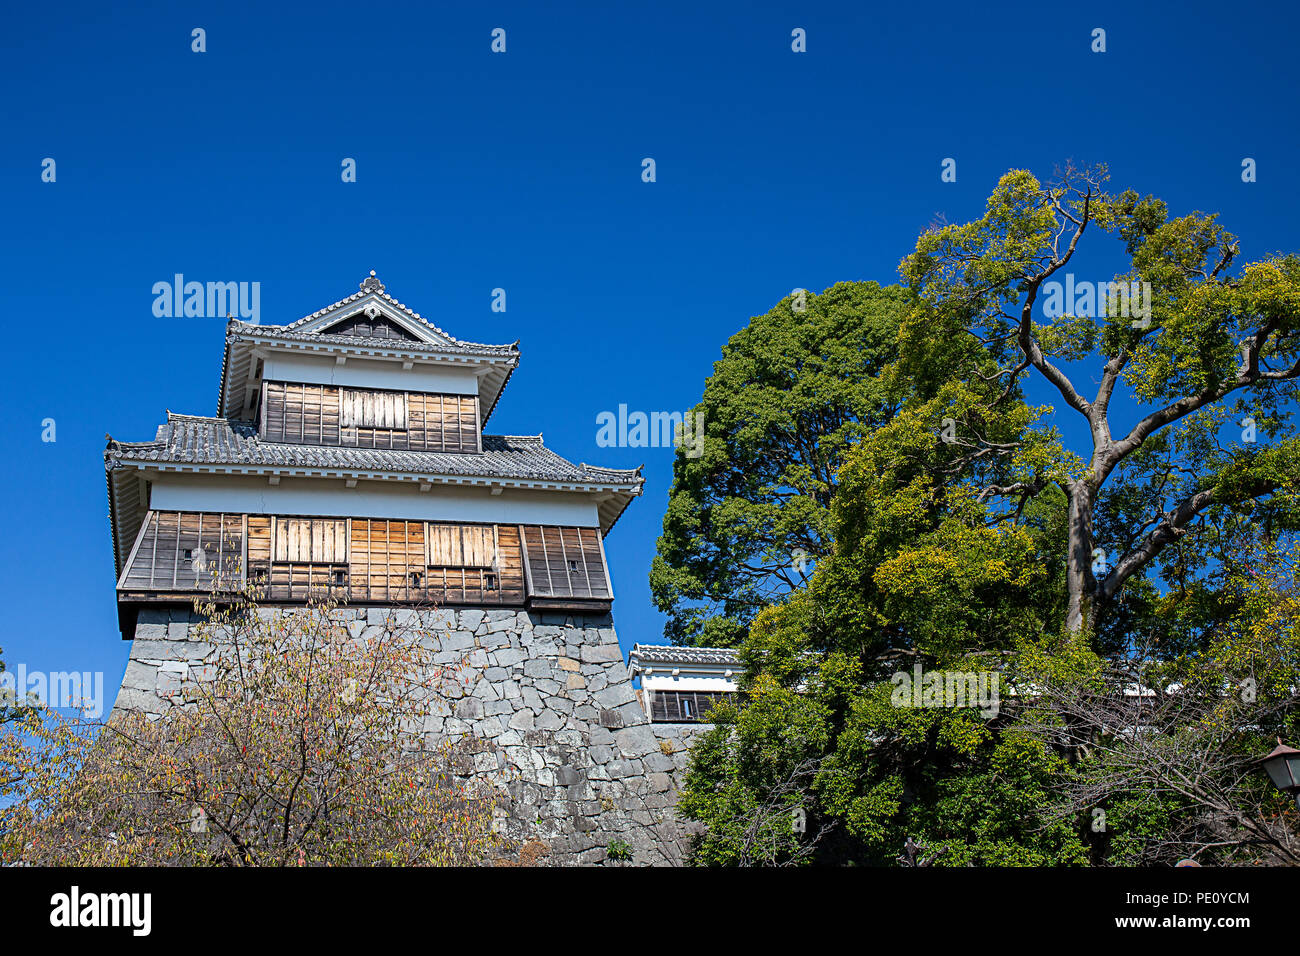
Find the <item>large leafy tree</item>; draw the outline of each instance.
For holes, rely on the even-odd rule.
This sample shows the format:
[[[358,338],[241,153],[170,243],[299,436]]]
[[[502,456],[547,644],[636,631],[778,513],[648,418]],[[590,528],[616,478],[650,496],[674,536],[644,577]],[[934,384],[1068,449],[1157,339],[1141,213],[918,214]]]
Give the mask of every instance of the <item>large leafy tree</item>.
[[[1066,625],[1075,630],[1090,627],[1127,584],[1211,512],[1222,525],[1232,515],[1261,517],[1276,508],[1272,493],[1296,482],[1300,445],[1285,426],[1300,374],[1300,258],[1281,254],[1238,265],[1239,242],[1208,214],[1171,217],[1164,201],[1130,191],[1108,194],[1104,170],[1067,171],[1046,185],[1026,171],[1011,171],[1000,180],[981,219],[928,231],[902,266],[903,277],[929,307],[918,311],[903,337],[970,336],[984,347],[1011,395],[1027,373],[1041,376],[1059,395],[1062,407],[1086,423],[1091,445],[1080,461],[1049,475],[1068,499]],[[1099,317],[1101,303],[1064,302],[1060,317],[1040,316],[1048,282],[1065,278],[1087,241],[1110,235],[1122,242],[1127,265],[1115,282],[1150,289],[1149,309]],[[1272,443],[1220,442],[1224,422],[1246,420]],[[1111,518],[1122,513],[1125,535],[1113,520],[1098,526],[1098,509]],[[1107,303],[1122,304],[1121,290],[1107,287]],[[1135,418],[1128,428],[1114,423]]]
[[[665,633],[675,642],[730,646],[739,641],[756,612],[802,583],[830,547],[830,507],[838,488],[837,474],[852,441],[886,421],[892,411],[879,375],[894,356],[906,292],[871,282],[843,282],[815,295],[807,292],[789,296],[730,338],[695,410],[705,417],[703,456],[693,459],[679,453],[662,534],[650,579],[657,606],[669,615]]]
[[[896,357],[878,379],[892,419],[868,431],[846,451],[829,517],[830,547],[808,584],[758,614],[741,646],[749,704],[717,712],[718,726],[699,744],[680,806],[707,825],[696,858],[707,863],[928,861],[941,864],[1147,863],[1198,847],[1246,847],[1268,835],[1278,860],[1295,845],[1273,799],[1242,771],[1268,731],[1285,733],[1295,681],[1294,655],[1257,651],[1286,646],[1288,601],[1263,600],[1244,584],[1260,567],[1247,557],[1295,527],[1296,450],[1288,429],[1295,364],[1294,259],[1282,256],[1232,271],[1237,247],[1204,215],[1173,221],[1156,200],[1105,196],[1099,175],[1067,176],[1044,188],[1024,172],[1003,178],[980,222],[930,231],[902,267],[917,294],[900,326]],[[1118,233],[1140,279],[1153,283],[1151,327],[1091,317],[1035,318],[1032,292],[1071,259],[1089,222]],[[929,670],[998,672],[1008,688],[1043,688],[1031,713],[1016,699],[990,720],[959,709],[894,706],[888,678],[919,663]],[[1083,382],[1089,358],[1098,362],[1099,398],[1064,405],[1087,419],[1090,451],[1077,457],[1023,396],[1028,373],[1039,374],[1060,394],[1080,395],[1063,368]],[[1144,754],[1114,728],[1133,684],[1185,689],[1165,711],[1164,744]],[[1203,738],[1218,742],[1203,762],[1202,785],[1177,793],[1153,785],[1155,770]],[[1223,688],[1247,676],[1272,690],[1267,707],[1223,707]],[[1228,440],[1226,425],[1250,417],[1260,441]],[[1099,542],[1115,553],[1104,574],[1091,575]],[[1118,440],[1111,435],[1110,410],[1136,424]],[[1214,244],[1187,235],[1208,233],[1229,243],[1218,259],[1207,261]],[[1097,808],[1110,812],[1112,827],[1099,835],[1090,825]],[[1261,630],[1247,662],[1240,636]],[[802,835],[790,826],[796,808],[807,815]],[[1202,298],[1221,305],[1199,320]],[[1260,859],[1234,850],[1216,859]]]
[[[909,838],[942,864],[1065,864],[1083,861],[1087,850],[1068,820],[1046,819],[1045,791],[1064,760],[1025,734],[1008,734],[1006,718],[987,721],[973,712],[893,707],[889,676],[914,665],[976,672],[999,668],[1022,647],[1042,639],[1063,599],[1064,567],[1054,539],[1064,503],[1046,491],[1022,506],[1003,507],[975,486],[1030,484],[1061,455],[1054,433],[1033,427],[1038,413],[1017,399],[992,406],[1002,387],[975,374],[986,362],[980,351],[957,339],[939,341],[923,355],[910,355],[884,376],[891,391],[913,386],[892,420],[864,437],[847,456],[832,513],[833,548],[805,588],[759,614],[741,648],[748,704],[716,713],[717,725],[697,748],[680,806],[709,827],[699,843],[697,861],[714,864],[761,860],[888,864],[904,854]],[[966,440],[943,441],[944,422],[960,423],[1006,453],[990,455]],[[909,378],[905,368],[915,361],[928,369],[968,373],[973,385],[938,374],[925,383]],[[809,823],[804,838],[794,836],[786,816],[771,812],[773,802],[804,810]]]

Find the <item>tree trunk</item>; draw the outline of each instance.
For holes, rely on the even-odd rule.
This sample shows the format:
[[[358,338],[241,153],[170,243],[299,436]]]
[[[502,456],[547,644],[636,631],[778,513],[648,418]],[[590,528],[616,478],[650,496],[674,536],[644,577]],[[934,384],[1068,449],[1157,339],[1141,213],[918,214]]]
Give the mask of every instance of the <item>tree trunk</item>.
[[[1085,478],[1071,484],[1069,490],[1067,572],[1067,584],[1068,602],[1066,616],[1066,631],[1076,633],[1090,625],[1096,582],[1092,571],[1094,538],[1093,533],[1093,507],[1096,490]]]

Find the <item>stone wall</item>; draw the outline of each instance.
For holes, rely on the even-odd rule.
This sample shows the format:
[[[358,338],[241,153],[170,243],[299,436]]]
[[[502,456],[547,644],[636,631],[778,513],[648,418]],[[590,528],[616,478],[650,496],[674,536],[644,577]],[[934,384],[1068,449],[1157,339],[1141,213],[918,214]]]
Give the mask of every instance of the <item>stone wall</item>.
[[[611,843],[630,845],[633,864],[680,865],[689,832],[673,811],[693,725],[650,724],[635,696],[610,616],[574,616],[506,610],[342,608],[335,611],[355,636],[390,623],[417,628],[433,646],[435,665],[460,664],[467,683],[445,682],[446,695],[425,718],[424,733],[429,744],[466,735],[492,743],[482,754],[495,754],[497,769],[512,779],[498,796],[497,829],[517,846],[539,840],[547,850],[541,861],[552,865],[605,863]],[[198,620],[191,610],[147,608],[140,612],[129,662],[114,709],[160,715],[183,703],[183,687],[192,669],[212,660],[218,648],[198,640],[193,629]]]

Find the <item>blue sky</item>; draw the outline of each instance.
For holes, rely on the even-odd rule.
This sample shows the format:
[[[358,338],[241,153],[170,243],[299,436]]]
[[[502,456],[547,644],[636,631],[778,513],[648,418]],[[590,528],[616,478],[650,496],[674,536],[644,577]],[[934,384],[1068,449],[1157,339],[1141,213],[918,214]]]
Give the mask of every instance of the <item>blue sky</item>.
[[[613,466],[646,465],[647,487],[607,541],[617,598],[614,615],[624,647],[662,637],[646,581],[671,477],[670,450],[596,448],[596,414],[609,409],[682,410],[694,404],[726,338],[798,285],[816,291],[844,279],[896,280],[898,262],[938,213],[955,222],[976,216],[1001,172],[1023,166],[1045,176],[1062,160],[1110,163],[1113,186],[1160,194],[1176,213],[1214,209],[1243,240],[1243,259],[1299,247],[1296,14],[1292,4],[969,4],[749,3],[743,4],[368,4],[22,4],[8,12],[3,37],[0,261],[9,303],[1,361],[9,508],[1,541],[5,660],[36,670],[102,670],[111,696],[128,659],[117,629],[102,453],[105,433],[127,440],[149,439],[166,412],[214,413],[224,322],[152,317],[152,284],[181,273],[194,280],[260,281],[263,322],[285,323],[349,294],[372,268],[395,296],[462,339],[522,343],[523,359],[489,425],[490,432],[537,433],[566,458]],[[1114,268],[1103,256],[1078,272],[1101,279]],[[1090,52],[1092,28],[1107,30],[1107,53]],[[342,158],[357,159],[357,183],[340,181]],[[489,52],[494,27],[507,30],[507,53]],[[939,181],[944,157],[957,159],[957,183]],[[494,287],[507,289],[507,313],[489,310]],[[1242,158],[1257,160],[1258,182],[1241,182]],[[207,53],[191,53],[192,28],[206,29]],[[641,182],[642,158],[656,159],[657,183]],[[807,53],[790,51],[793,28],[807,30]],[[57,442],[41,442],[41,420],[56,419]],[[57,182],[41,182],[43,158],[56,159]]]

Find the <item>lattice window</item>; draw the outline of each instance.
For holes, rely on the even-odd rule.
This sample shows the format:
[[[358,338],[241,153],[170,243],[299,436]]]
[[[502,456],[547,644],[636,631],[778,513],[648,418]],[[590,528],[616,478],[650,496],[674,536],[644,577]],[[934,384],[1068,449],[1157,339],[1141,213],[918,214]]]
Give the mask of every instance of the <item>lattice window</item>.
[[[276,517],[273,522],[268,596],[274,599],[304,599],[332,594],[346,595],[349,584],[346,519],[324,518],[290,518]]]
[[[709,710],[716,704],[735,699],[736,694],[727,692],[675,691],[654,690],[652,694],[651,717],[652,721],[677,722],[699,722],[706,720]]]
[[[320,518],[276,518],[273,561],[280,562],[324,564],[347,564],[347,523],[345,519]]]
[[[122,578],[122,586],[127,589],[158,590],[190,590],[233,589],[241,586],[244,557],[244,517],[239,514],[151,511],[147,515]]]
[[[431,523],[428,527],[428,552],[427,557],[428,585],[432,594],[449,603],[501,603],[503,599],[497,527],[489,525],[462,525]]]
[[[544,526],[522,526],[521,530],[532,594],[543,597],[567,597],[603,600],[611,599],[599,531],[592,528],[564,528]]]

